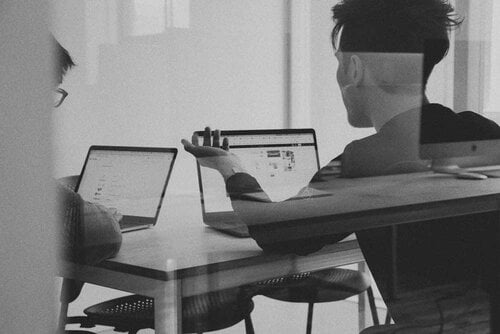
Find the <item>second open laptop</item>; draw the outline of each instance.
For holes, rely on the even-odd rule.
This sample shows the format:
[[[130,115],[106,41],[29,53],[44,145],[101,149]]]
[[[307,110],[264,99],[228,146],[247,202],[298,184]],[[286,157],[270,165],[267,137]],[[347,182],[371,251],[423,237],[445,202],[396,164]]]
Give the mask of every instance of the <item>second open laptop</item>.
[[[177,153],[177,148],[124,147],[120,146],[91,146],[89,150],[76,187],[76,192],[81,195],[84,200],[102,205],[108,208],[113,208],[123,215],[120,225],[122,232],[151,227],[156,224],[167,186]]]
[[[313,129],[275,129],[271,130],[243,130],[221,131],[221,138],[228,138],[231,152],[239,156],[249,174],[255,177],[267,194],[275,201],[283,200],[295,195],[301,188],[308,184],[312,177],[319,170],[319,160],[315,133]],[[240,237],[248,237],[248,229],[232,209],[230,200],[226,193],[224,181],[217,171],[198,165],[198,175],[202,208],[203,221],[206,225],[226,233]],[[197,131],[198,136],[203,139],[203,131]]]

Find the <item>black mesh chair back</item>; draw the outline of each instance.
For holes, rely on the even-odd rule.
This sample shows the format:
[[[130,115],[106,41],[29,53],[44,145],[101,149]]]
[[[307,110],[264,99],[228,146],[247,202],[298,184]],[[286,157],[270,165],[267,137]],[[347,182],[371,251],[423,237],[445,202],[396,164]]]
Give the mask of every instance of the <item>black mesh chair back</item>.
[[[240,288],[224,290],[183,298],[182,303],[182,327],[184,333],[203,333],[228,328],[244,320],[247,334],[253,334],[254,330],[250,315],[253,310],[254,305],[250,297]],[[116,331],[134,334],[143,329],[149,328],[154,329],[154,299],[139,295],[132,295],[114,299],[84,309],[85,317],[67,317],[67,323],[80,323],[85,327],[100,325],[113,327]]]

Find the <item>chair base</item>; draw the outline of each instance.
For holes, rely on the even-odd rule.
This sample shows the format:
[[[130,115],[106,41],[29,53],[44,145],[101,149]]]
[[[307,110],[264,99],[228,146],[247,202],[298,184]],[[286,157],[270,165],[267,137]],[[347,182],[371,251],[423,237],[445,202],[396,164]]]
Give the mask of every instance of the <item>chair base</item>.
[[[335,268],[330,268],[324,270],[294,274],[289,276],[280,277],[256,283],[252,285],[256,295],[261,295],[276,300],[285,302],[302,303],[308,303],[308,310],[306,330],[306,334],[312,333],[312,323],[314,307],[314,303],[322,303],[340,301],[368,290],[368,295],[374,323],[378,325],[378,316],[376,312],[374,298],[372,290],[370,286],[370,276],[362,272],[347,269]]]

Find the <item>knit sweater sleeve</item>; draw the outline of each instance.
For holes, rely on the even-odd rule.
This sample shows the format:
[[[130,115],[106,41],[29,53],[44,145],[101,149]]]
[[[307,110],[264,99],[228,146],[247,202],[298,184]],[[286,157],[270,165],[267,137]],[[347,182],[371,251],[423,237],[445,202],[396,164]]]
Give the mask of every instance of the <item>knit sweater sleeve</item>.
[[[115,256],[119,251],[122,241],[122,237],[119,225],[120,216],[114,211],[97,204],[84,201],[80,195],[76,193],[68,186],[62,184],[58,184],[57,188],[58,206],[60,225],[60,230],[59,241],[61,258],[70,261],[88,264],[96,264],[105,259]]]
[[[328,244],[336,243],[350,234],[333,234],[308,236],[307,232],[300,238],[289,239],[280,227],[290,228],[293,224],[303,224],[303,222],[283,221],[263,224],[259,222],[255,222],[253,218],[255,212],[271,214],[281,202],[273,202],[265,192],[255,178],[248,174],[244,173],[237,173],[226,180],[226,190],[232,202],[234,210],[238,215],[247,225],[250,235],[264,251],[268,252],[283,253],[291,253],[301,255],[306,255],[319,250]],[[310,183],[320,182],[321,178],[316,174]]]

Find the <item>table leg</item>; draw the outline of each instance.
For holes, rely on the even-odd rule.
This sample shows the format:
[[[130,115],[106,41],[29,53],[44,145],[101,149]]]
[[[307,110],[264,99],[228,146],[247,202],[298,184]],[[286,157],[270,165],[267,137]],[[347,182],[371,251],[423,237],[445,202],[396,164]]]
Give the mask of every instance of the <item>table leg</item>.
[[[360,332],[367,327],[366,324],[366,300],[365,293],[362,293],[358,295],[358,328]],[[366,266],[364,262],[360,262],[359,264],[358,262],[358,271],[365,273],[366,271]]]
[[[182,289],[181,282],[175,277],[168,277],[168,279],[165,283],[164,289],[155,296],[154,316],[155,322],[155,334],[170,334],[175,333],[182,334]],[[174,272],[173,268],[168,268],[173,266],[168,265],[167,266],[168,270]]]
[[[491,301],[491,310],[490,314],[491,328],[491,333],[494,334],[500,334],[500,295],[498,291],[498,289],[495,290],[497,291],[492,292]],[[500,281],[498,277],[496,279],[497,284],[500,284]]]
[[[391,225],[391,251],[389,284],[388,289],[389,287],[389,300],[393,300],[397,297],[398,283],[398,267],[397,269],[398,254],[397,250],[398,244],[398,225]]]
[[[492,251],[494,255],[492,263],[493,269],[492,276],[493,284],[489,285],[491,306],[490,313],[490,320],[491,334],[500,334],[500,267],[500,260],[495,256],[500,253],[500,210],[497,214],[497,219],[498,219],[495,230],[495,236],[494,241],[492,247]]]

